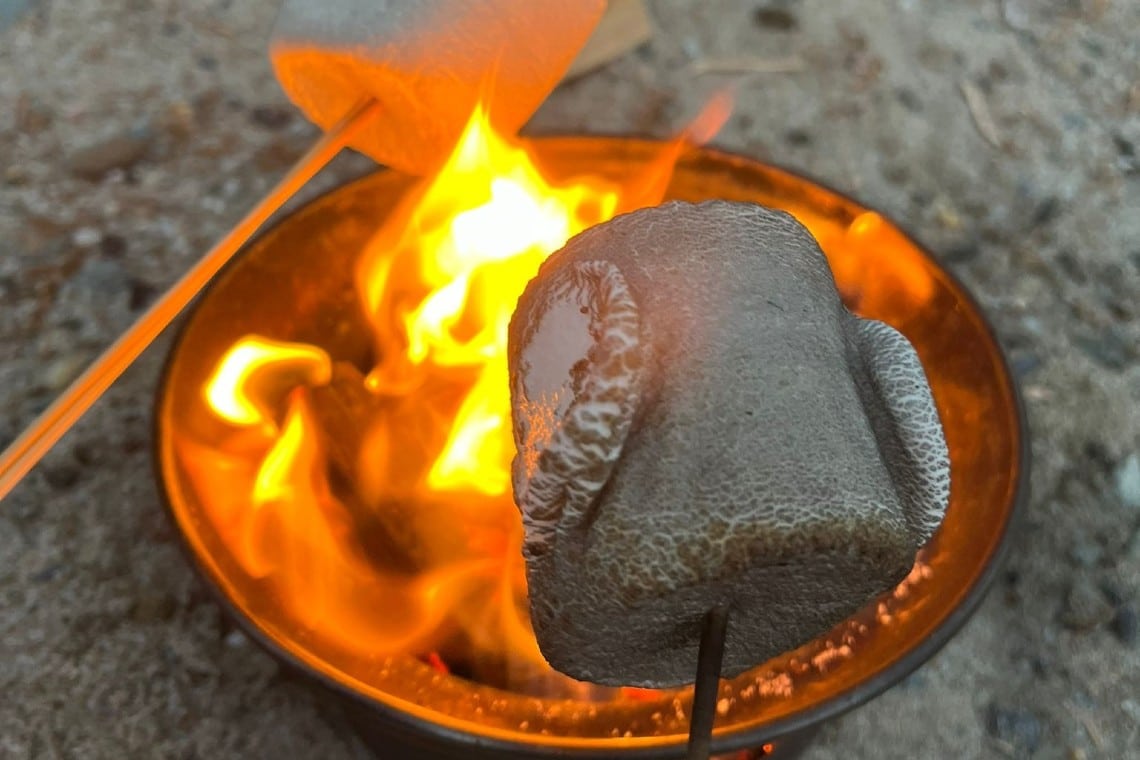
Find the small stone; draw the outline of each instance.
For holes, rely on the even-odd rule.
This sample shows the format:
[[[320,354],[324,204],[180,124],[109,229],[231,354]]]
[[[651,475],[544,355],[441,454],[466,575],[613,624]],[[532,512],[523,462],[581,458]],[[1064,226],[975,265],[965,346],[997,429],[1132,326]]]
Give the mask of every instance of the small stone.
[[[99,230],[92,227],[81,227],[74,231],[71,238],[74,245],[80,248],[87,248],[92,247],[100,243],[102,239],[102,235]]]
[[[787,10],[779,8],[760,8],[755,12],[753,17],[756,24],[763,28],[775,31],[784,32],[793,31],[798,28],[798,20],[794,14]]]
[[[1114,611],[1100,589],[1085,579],[1078,579],[1072,586],[1066,599],[1065,608],[1061,616],[1061,621],[1067,628],[1077,631],[1085,631],[1093,629],[1113,619]]]
[[[1133,453],[1117,467],[1114,478],[1117,491],[1123,505],[1130,508],[1140,508],[1140,454]]]
[[[59,575],[60,571],[64,569],[64,565],[56,563],[48,566],[34,573],[30,576],[30,580],[35,583],[46,583],[51,581]]]
[[[1138,618],[1136,606],[1128,602],[1118,607],[1111,624],[1111,629],[1114,635],[1124,644],[1128,646],[1135,645],[1138,635]]]
[[[1018,757],[1030,755],[1037,750],[1044,732],[1040,718],[1030,710],[1018,707],[1008,708],[991,704],[987,712],[986,729],[991,736],[1012,748]]]
[[[794,128],[787,131],[784,136],[786,142],[793,146],[800,147],[812,144],[812,136],[808,131],[798,128]]]
[[[176,605],[170,594],[158,592],[145,592],[137,599],[132,610],[132,617],[136,622],[145,623],[150,623],[168,620],[174,615]]]
[[[895,94],[898,101],[909,111],[917,114],[923,110],[923,104],[919,95],[912,89],[905,87],[901,87],[896,90]]]
[[[159,119],[159,126],[176,139],[183,140],[193,135],[195,115],[193,105],[180,99],[167,105]]]
[[[1033,214],[1032,222],[1032,226],[1037,227],[1049,223],[1057,217],[1060,211],[1061,204],[1057,197],[1050,196],[1039,203]]]
[[[20,186],[26,184],[30,177],[30,175],[25,167],[14,164],[9,166],[5,169],[4,176],[5,185],[14,186]]]
[[[1057,254],[1056,259],[1057,264],[1067,278],[1078,284],[1084,285],[1088,280],[1088,276],[1083,265],[1071,250],[1065,250]]]
[[[130,282],[130,290],[128,308],[133,312],[139,311],[150,305],[154,300],[158,293],[158,289],[150,283],[133,277]]]
[[[283,105],[261,105],[253,108],[250,114],[251,121],[258,126],[274,131],[284,128],[293,121],[295,115],[292,109]]]
[[[967,240],[967,241],[951,246],[942,257],[945,262],[952,264],[961,264],[969,262],[977,258],[981,252],[981,246],[977,240]]]
[[[940,226],[948,230],[959,230],[962,226],[962,221],[961,216],[950,200],[944,196],[940,196],[935,200],[933,209],[937,220]]]
[[[1068,557],[1075,566],[1085,568],[1091,568],[1096,566],[1101,560],[1104,554],[1103,548],[1097,543],[1081,539],[1075,539],[1068,549]]]
[[[80,469],[72,462],[52,462],[44,465],[43,474],[45,481],[54,489],[60,491],[69,489],[79,481],[80,475]]]
[[[1012,353],[1010,363],[1015,375],[1019,380],[1025,378],[1042,366],[1042,360],[1039,356],[1031,352],[1021,351]]]
[[[141,161],[149,150],[151,143],[151,136],[144,132],[132,132],[113,136],[80,149],[72,153],[66,160],[67,169],[76,176],[92,181],[100,179],[108,173],[116,169],[126,170]]]
[[[53,392],[60,391],[69,385],[73,380],[79,376],[88,363],[89,357],[83,353],[71,353],[57,358],[48,364],[42,375],[43,382],[47,389]]]
[[[1002,0],[1001,7],[1003,18],[1010,27],[1018,31],[1028,31],[1032,29],[1032,20],[1030,9],[1032,0]]]
[[[1110,454],[1105,446],[1102,442],[1095,440],[1088,440],[1082,447],[1082,455],[1102,473],[1107,474],[1111,472],[1113,468],[1113,461]]]
[[[14,111],[14,120],[17,130],[26,135],[32,135],[41,133],[50,127],[53,120],[53,115],[50,109],[38,97],[27,92],[23,92],[17,98]]]
[[[100,241],[100,252],[105,256],[112,258],[118,258],[122,257],[128,247],[127,240],[120,235],[112,233],[104,235]]]
[[[235,628],[224,636],[224,642],[226,646],[232,649],[241,649],[247,647],[249,643],[248,639],[241,630]]]
[[[265,172],[274,172],[279,171],[295,162],[299,153],[298,149],[287,140],[280,137],[275,137],[257,150],[253,157],[254,166],[259,170]]]

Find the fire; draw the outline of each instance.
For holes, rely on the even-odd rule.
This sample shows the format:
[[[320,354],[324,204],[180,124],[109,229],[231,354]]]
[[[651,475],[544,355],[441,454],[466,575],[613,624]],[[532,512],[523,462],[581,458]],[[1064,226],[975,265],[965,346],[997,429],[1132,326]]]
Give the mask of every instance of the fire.
[[[238,426],[263,426],[274,428],[272,407],[264,403],[265,392],[253,389],[256,384],[268,381],[285,388],[300,382],[315,385],[329,382],[331,374],[331,362],[324,350],[308,345],[274,341],[254,336],[246,336],[232,346],[207,382],[204,391],[209,406],[221,419]]]
[[[540,174],[526,151],[493,132],[484,112],[477,110],[448,162],[413,198],[414,204],[378,236],[359,264],[359,289],[387,358],[368,377],[371,387],[381,390],[406,384],[408,378],[452,368],[473,368],[479,374],[455,415],[445,443],[428,474],[426,485],[433,490],[505,494],[509,488],[509,467],[513,449],[510,431],[506,353],[508,324],[517,299],[545,257],[562,246],[572,235],[612,217],[618,208],[619,188],[598,179],[555,187]],[[412,278],[395,276],[405,261],[419,269]],[[404,351],[392,352],[391,325],[403,326],[395,341]]]
[[[544,259],[572,236],[619,213],[659,202],[685,137],[670,145],[643,175],[621,184],[593,176],[557,184],[544,177],[524,147],[494,132],[484,112],[478,109],[442,170],[413,189],[361,253],[356,267],[357,292],[374,337],[376,366],[344,369],[322,347],[246,336],[231,346],[202,388],[202,397],[214,418],[230,431],[228,440],[184,448],[183,460],[242,571],[271,585],[277,602],[342,646],[373,655],[418,653],[440,670],[456,640],[503,663],[527,683],[555,677],[542,660],[529,625],[519,515],[510,496],[511,430],[506,354],[508,324],[518,298]],[[324,410],[339,392],[356,399],[349,430],[329,430]],[[690,133],[706,138],[726,117],[729,105],[721,98]]]

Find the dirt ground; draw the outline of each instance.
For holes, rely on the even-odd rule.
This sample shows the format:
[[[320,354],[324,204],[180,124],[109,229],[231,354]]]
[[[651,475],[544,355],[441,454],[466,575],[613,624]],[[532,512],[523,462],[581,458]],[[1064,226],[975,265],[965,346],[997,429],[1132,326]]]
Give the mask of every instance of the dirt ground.
[[[737,109],[716,144],[803,170],[890,214],[929,245],[974,292],[997,328],[1022,385],[1033,438],[1032,498],[1009,563],[980,612],[942,652],[897,688],[825,728],[808,758],[1038,757],[1075,759],[1140,757],[1140,348],[1140,3],[1135,0],[789,0],[768,2],[656,0],[650,4],[658,34],[649,46],[560,89],[534,120],[531,130],[669,134],[720,86],[737,82]],[[312,139],[315,130],[289,108],[273,79],[264,53],[275,0],[0,0],[0,444],[7,443],[104,346],[246,210]],[[365,758],[365,753],[321,693],[287,675],[226,622],[182,554],[151,481],[149,409],[167,341],[152,347],[0,509],[0,758]],[[747,75],[698,73],[739,55],[755,58]],[[325,186],[367,165],[350,158],[323,180]]]

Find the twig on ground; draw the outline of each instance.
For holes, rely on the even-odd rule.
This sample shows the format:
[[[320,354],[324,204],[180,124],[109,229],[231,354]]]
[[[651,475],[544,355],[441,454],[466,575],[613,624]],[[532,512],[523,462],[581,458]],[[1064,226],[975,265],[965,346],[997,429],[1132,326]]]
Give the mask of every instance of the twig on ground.
[[[738,56],[721,58],[706,58],[695,61],[688,67],[691,74],[695,76],[710,74],[780,74],[801,72],[806,69],[806,62],[799,56],[790,56],[782,58],[762,58],[754,56]]]
[[[1001,149],[1003,145],[998,130],[983,94],[977,86],[970,82],[963,80],[959,85],[971,116],[980,135],[994,147]]]

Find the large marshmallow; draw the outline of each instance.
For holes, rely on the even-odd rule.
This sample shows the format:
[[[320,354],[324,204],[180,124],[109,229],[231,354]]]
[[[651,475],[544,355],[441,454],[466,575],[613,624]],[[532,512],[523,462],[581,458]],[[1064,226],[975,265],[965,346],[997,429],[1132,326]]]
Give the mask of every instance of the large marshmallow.
[[[808,231],[788,215],[746,203],[712,202],[699,205],[672,203],[616,218],[578,236],[547,260],[523,294],[510,326],[509,359],[516,445],[512,485],[523,516],[532,619],[540,648],[552,666],[576,678],[607,684],[667,687],[693,681],[703,618],[714,605],[729,609],[723,674],[730,677],[819,636],[907,575],[918,549],[939,526],[949,498],[949,459],[940,421],[921,363],[909,342],[890,326],[854,316],[843,307],[825,257]]]

